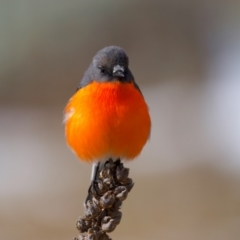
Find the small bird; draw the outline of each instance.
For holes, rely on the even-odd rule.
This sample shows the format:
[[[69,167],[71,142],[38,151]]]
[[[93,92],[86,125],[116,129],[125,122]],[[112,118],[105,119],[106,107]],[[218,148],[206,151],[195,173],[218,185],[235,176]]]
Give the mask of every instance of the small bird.
[[[95,55],[89,67],[86,71],[77,89],[76,93],[72,96],[67,105],[64,112],[65,131],[67,143],[80,160],[91,163],[93,163],[93,167],[91,179],[91,183],[96,180],[96,176],[104,162],[109,159],[116,160],[132,160],[140,154],[150,135],[151,125],[151,121],[148,107],[140,90],[128,66],[129,62],[128,57],[122,48],[115,46],[110,46],[102,49]]]

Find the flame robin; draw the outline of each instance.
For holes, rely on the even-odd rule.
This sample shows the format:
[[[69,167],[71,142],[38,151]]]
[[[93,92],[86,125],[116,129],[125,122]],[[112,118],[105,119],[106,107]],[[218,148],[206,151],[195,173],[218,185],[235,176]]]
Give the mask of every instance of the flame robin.
[[[99,170],[101,163],[109,159],[114,159],[131,160],[138,156],[149,138],[151,125],[148,107],[140,90],[128,66],[129,61],[125,52],[122,48],[114,46],[109,46],[99,51],[94,57],[89,67],[86,71],[77,89],[77,92],[72,96],[67,105],[64,112],[66,140],[68,144],[81,161],[93,163],[93,168],[91,180],[94,181]]]

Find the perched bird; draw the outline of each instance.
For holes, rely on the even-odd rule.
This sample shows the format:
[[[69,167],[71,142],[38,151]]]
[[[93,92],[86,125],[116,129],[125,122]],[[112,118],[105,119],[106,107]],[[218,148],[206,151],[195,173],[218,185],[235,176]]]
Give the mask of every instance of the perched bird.
[[[148,107],[140,90],[128,66],[129,61],[125,52],[122,48],[114,46],[110,46],[102,49],[95,55],[89,67],[86,71],[77,89],[77,92],[72,96],[67,105],[64,112],[64,116],[66,140],[68,144],[81,161],[93,163],[93,168],[91,180],[94,181],[102,163],[109,159],[131,160],[138,156],[150,136],[151,122]]]

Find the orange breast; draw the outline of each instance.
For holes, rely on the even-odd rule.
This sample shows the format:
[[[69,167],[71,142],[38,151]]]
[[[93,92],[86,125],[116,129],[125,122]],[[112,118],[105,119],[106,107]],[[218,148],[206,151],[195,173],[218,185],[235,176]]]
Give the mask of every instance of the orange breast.
[[[74,151],[78,157],[82,160],[91,162],[103,159],[105,157],[119,157],[129,160],[135,158],[141,151],[149,137],[151,124],[148,108],[140,92],[134,87],[133,83],[121,83],[117,81],[105,83],[93,82],[75,93],[68,103],[65,109],[65,127],[67,143]]]

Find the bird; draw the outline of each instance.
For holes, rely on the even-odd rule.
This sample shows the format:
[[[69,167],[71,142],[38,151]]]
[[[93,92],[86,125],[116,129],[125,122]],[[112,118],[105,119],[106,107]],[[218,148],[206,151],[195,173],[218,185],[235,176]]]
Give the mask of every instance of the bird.
[[[81,161],[87,162],[93,164],[91,178],[91,185],[96,179],[96,177],[104,163],[110,159],[116,161],[122,160],[127,161],[135,159],[141,152],[144,146],[150,137],[151,127],[151,120],[148,106],[139,87],[136,82],[132,73],[129,67],[129,59],[124,49],[116,46],[108,46],[97,52],[79,84],[77,90],[68,102],[64,110],[64,117],[66,141],[68,145]]]

